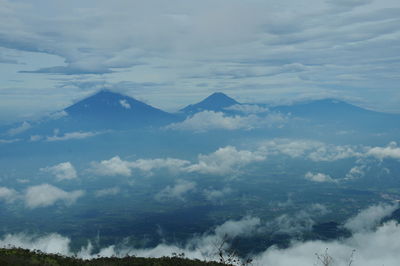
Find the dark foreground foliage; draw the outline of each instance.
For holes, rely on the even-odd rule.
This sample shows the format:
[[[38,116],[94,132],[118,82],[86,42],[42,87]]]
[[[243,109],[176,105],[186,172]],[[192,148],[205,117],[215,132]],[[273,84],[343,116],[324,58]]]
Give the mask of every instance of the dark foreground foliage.
[[[40,252],[35,252],[24,249],[16,248],[8,249],[0,248],[0,265],[4,266],[8,265],[17,266],[21,265],[25,266],[36,265],[52,266],[65,265],[74,265],[78,266],[83,265],[95,266],[99,265],[104,266],[122,266],[126,265],[141,266],[225,266],[227,265],[215,262],[206,262],[198,260],[190,260],[176,256],[172,257],[152,258],[129,257],[121,258],[98,258],[90,260],[85,260],[53,254],[47,254]]]

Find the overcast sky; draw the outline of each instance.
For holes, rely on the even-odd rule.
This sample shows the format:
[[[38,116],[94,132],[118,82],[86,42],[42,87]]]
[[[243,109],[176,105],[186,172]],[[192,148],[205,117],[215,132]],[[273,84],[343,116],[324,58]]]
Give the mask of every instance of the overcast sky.
[[[105,1],[99,0],[71,1],[41,0],[0,0],[0,121],[18,119],[64,108],[74,101],[102,88],[114,89],[161,108],[171,111],[190,103],[196,102],[215,91],[222,91],[242,102],[286,103],[299,100],[329,97],[339,98],[371,109],[400,113],[400,1],[396,0],[214,0],[191,1],[187,0]]]

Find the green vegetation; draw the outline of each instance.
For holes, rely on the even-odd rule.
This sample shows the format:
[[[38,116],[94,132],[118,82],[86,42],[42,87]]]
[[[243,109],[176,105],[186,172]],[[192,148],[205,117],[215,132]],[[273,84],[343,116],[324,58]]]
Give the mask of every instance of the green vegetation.
[[[85,260],[69,257],[53,254],[47,254],[37,251],[31,251],[19,248],[12,248],[10,249],[0,248],[0,265],[5,266],[9,265],[12,266],[17,266],[21,265],[26,266],[36,265],[45,266],[61,266],[65,265],[84,266],[121,266],[125,265],[140,266],[212,266],[224,266],[228,265],[216,262],[208,262],[183,258],[179,255],[171,257],[153,258],[128,257],[122,258],[98,258],[89,260]]]

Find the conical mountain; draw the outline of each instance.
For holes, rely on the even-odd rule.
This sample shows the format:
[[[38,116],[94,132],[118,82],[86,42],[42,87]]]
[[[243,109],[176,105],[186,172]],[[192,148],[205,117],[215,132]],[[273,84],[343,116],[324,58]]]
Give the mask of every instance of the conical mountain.
[[[93,119],[108,120],[106,119],[119,120],[122,118],[126,119],[131,122],[135,120],[145,122],[149,124],[155,121],[160,121],[164,119],[169,119],[173,117],[173,115],[151,106],[135,99],[131,97],[107,90],[103,90],[66,108],[65,111],[69,116],[82,118],[85,117]]]
[[[189,105],[182,109],[180,111],[188,115],[203,111],[224,111],[224,109],[228,107],[233,105],[240,104],[240,103],[226,95],[226,94],[220,92],[216,92],[206,98],[200,102],[198,103]]]
[[[62,115],[52,116],[44,118],[38,121],[30,122],[24,122],[30,126],[26,130],[14,135],[25,135],[29,136],[36,135],[48,135],[55,131],[64,132],[73,132],[96,131],[112,130],[139,129],[149,127],[159,127],[174,122],[178,121],[177,116],[163,111],[135,99],[131,97],[107,90],[103,90],[95,94],[77,102],[74,104],[57,113]],[[21,127],[19,125],[14,127]]]

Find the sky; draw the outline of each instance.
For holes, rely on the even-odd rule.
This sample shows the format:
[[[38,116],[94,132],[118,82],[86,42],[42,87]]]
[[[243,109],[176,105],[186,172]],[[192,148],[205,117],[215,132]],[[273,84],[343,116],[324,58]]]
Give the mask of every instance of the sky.
[[[286,104],[307,99],[338,98],[373,110],[400,113],[400,2],[396,0],[315,0],[300,1],[294,0],[207,0],[197,1],[179,0],[117,1],[88,0],[84,1],[24,0],[0,0],[0,122],[28,119],[62,109],[76,101],[101,89],[112,89],[168,111],[175,111],[188,104],[196,102],[216,91],[221,91],[242,102],[258,102],[272,104]]]

